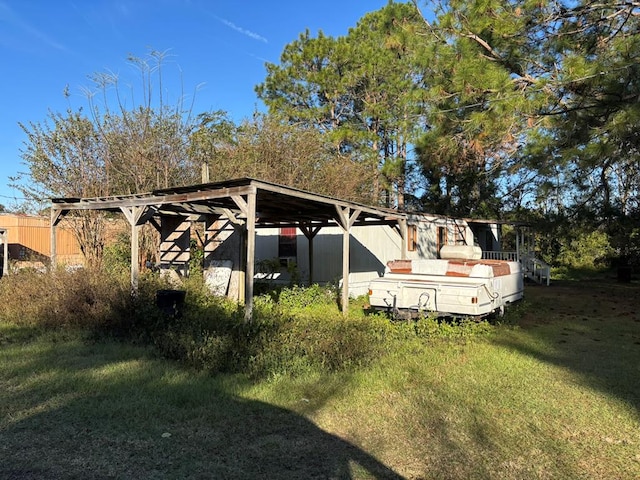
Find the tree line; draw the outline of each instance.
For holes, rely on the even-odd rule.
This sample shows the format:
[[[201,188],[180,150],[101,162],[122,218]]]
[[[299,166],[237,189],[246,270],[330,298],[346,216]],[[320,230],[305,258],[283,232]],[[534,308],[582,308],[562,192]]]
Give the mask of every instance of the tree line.
[[[640,256],[639,182],[640,1],[448,0],[427,3],[413,2],[389,2],[384,8],[364,15],[344,36],[334,37],[307,31],[284,47],[279,63],[266,63],[266,76],[255,92],[269,110],[237,125],[222,111],[195,113],[191,105],[167,103],[151,86],[162,81],[164,54],[152,51],[146,58],[132,58],[146,86],[141,103],[129,108],[120,100],[117,76],[96,74],[86,109],[50,112],[46,120],[21,126],[28,137],[21,157],[29,170],[17,181],[27,197],[116,195],[200,182],[250,176],[353,200],[400,209],[469,217],[530,220],[543,232],[542,252],[551,263],[572,250],[572,242],[589,238],[595,233],[606,238],[609,254],[627,260]]]

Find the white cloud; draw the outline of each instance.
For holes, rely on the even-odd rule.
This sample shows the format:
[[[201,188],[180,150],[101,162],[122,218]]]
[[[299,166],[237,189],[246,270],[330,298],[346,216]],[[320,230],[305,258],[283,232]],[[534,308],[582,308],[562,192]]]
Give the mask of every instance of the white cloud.
[[[0,2],[0,23],[4,23],[12,25],[16,28],[23,31],[23,32],[54,49],[66,51],[67,50],[63,45],[51,38],[45,33],[24,21],[4,2]]]
[[[260,42],[268,43],[268,40],[264,37],[252,31],[243,28],[239,26],[228,20],[218,17],[216,17],[218,20],[228,27],[238,32],[255,40],[262,41]]]

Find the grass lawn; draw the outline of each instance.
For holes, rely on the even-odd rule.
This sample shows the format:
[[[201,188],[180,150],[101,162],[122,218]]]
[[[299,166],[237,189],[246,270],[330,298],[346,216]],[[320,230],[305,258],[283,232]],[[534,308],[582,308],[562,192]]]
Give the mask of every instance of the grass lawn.
[[[611,283],[567,282],[545,287],[527,287],[525,313],[518,326],[498,326],[492,334],[463,341],[418,341],[394,350],[369,368],[331,374],[319,372],[295,379],[280,375],[255,384],[240,376],[209,376],[154,357],[150,350],[112,342],[90,343],[80,332],[41,332],[0,324],[0,479],[278,478],[549,479],[640,479],[640,286]]]

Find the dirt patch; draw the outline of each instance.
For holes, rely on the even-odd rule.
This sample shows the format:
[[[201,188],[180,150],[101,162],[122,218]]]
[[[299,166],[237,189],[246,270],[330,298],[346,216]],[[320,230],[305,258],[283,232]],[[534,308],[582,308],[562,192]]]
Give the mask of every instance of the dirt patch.
[[[601,281],[557,281],[548,286],[530,285],[525,288],[525,301],[528,306],[525,314],[519,323],[523,327],[528,327],[560,320],[603,321],[613,318],[626,319],[636,322],[640,322],[640,311],[638,300],[640,296],[640,284],[624,284],[609,280]]]

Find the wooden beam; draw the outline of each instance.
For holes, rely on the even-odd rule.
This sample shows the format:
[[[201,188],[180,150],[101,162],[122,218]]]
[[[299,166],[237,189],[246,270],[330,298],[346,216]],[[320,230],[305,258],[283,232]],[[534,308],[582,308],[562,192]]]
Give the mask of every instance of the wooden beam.
[[[232,195],[231,197],[234,202],[245,217],[249,217],[249,209],[248,202],[244,200],[241,196],[237,195]]]
[[[162,193],[140,194],[127,196],[78,199],[54,199],[53,202],[57,209],[82,210],[116,210],[122,208],[130,208],[138,206],[149,206],[153,205],[159,208],[163,205],[194,202],[225,198],[229,198],[235,195],[246,195],[255,191],[255,187],[249,185],[239,187],[223,188],[211,190],[200,190],[192,192]]]
[[[240,227],[244,225],[244,220],[238,219],[235,215],[231,210],[225,208],[223,211],[224,216],[228,218],[231,223],[236,227]]]
[[[237,299],[238,303],[242,303],[246,302],[246,280],[247,263],[248,241],[247,230],[244,225],[240,226],[232,224],[239,236],[239,253],[238,288],[238,295]],[[246,303],[245,304],[245,315],[246,313]]]
[[[405,214],[396,212],[389,209],[385,210],[336,199],[331,197],[293,189],[277,185],[260,182],[254,182],[255,188],[280,194],[290,197],[301,199],[323,204],[330,206],[335,205],[336,209],[343,208],[355,208],[378,217],[382,217],[395,220],[406,216]]]
[[[343,278],[342,289],[342,306],[343,316],[348,316],[349,298],[349,283],[350,261],[350,231],[348,228],[343,230],[343,257],[342,274]]]
[[[135,224],[131,224],[131,289],[133,294],[137,295],[139,283],[139,227]]]
[[[61,221],[64,216],[69,213],[69,210],[60,209],[56,208],[52,208],[51,211],[51,226],[55,226]]]
[[[9,261],[8,242],[8,232],[5,230],[3,245],[3,275],[9,273],[9,266],[8,259]]]
[[[56,228],[60,221],[69,213],[69,209],[64,209],[52,207],[50,214],[50,268],[53,269],[56,267],[57,261],[57,257]],[[5,259],[8,257],[5,255]]]

